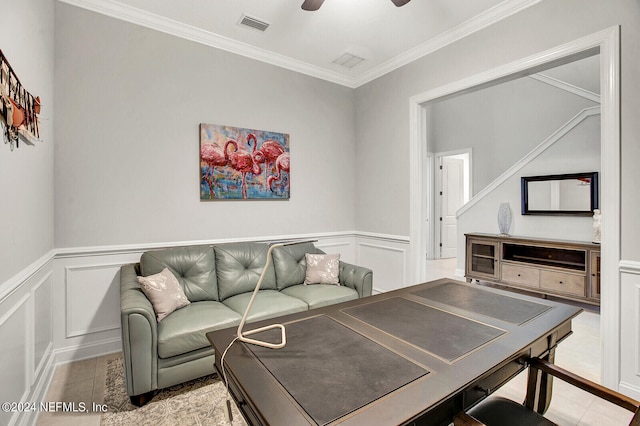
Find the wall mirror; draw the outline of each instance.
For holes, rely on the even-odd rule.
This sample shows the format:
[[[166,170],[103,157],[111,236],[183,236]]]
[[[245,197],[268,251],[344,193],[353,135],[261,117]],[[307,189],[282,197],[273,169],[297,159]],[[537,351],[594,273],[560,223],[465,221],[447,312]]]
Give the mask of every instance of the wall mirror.
[[[578,215],[589,216],[593,214],[593,210],[598,208],[598,172],[589,172],[581,173],[523,177],[521,177],[522,215]]]

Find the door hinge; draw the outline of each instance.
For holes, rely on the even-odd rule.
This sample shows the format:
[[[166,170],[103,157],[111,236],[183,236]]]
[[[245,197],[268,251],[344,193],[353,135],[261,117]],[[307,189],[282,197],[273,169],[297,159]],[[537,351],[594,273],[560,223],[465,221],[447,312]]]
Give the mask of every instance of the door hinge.
[[[442,223],[443,219],[441,216],[439,219]]]
[[[439,246],[441,247],[444,245],[441,243],[439,243]]]

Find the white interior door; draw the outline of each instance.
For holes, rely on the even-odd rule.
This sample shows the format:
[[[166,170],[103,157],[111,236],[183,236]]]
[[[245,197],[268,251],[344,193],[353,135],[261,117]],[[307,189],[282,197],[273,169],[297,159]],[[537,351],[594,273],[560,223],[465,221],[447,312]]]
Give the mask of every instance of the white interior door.
[[[440,192],[441,196],[440,205],[441,210],[440,215],[440,258],[447,258],[456,257],[457,253],[457,235],[456,212],[464,203],[464,160],[450,156],[441,157],[441,187]]]

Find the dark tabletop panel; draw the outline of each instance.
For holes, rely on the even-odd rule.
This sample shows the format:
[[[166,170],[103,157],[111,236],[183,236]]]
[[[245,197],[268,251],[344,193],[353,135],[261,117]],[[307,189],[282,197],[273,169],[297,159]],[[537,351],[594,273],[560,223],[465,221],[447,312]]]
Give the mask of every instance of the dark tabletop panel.
[[[314,421],[321,425],[326,424],[370,403],[391,392],[429,373],[422,367],[370,340],[326,316],[322,315],[295,322],[286,324],[287,345],[281,349],[275,350],[252,345],[247,345],[269,371]],[[279,340],[279,330],[272,330],[255,334],[255,338],[274,342]]]
[[[532,302],[504,295],[486,292],[481,289],[451,282],[446,282],[437,286],[411,293],[417,296],[441,303],[515,324],[521,324],[534,318],[551,308],[547,305]]]
[[[368,324],[418,347],[447,361],[451,362],[505,333],[505,331],[400,297],[396,297],[345,309],[344,312]]]

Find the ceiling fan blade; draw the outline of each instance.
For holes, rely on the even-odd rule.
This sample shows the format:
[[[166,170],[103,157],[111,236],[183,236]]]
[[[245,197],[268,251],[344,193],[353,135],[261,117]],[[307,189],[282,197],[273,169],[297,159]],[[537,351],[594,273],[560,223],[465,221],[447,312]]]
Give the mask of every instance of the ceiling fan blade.
[[[324,0],[304,0],[304,1],[301,7],[303,10],[310,11],[314,11],[318,10],[321,6],[323,4]]]
[[[394,4],[395,6],[400,7],[408,3],[411,0],[391,0]]]

